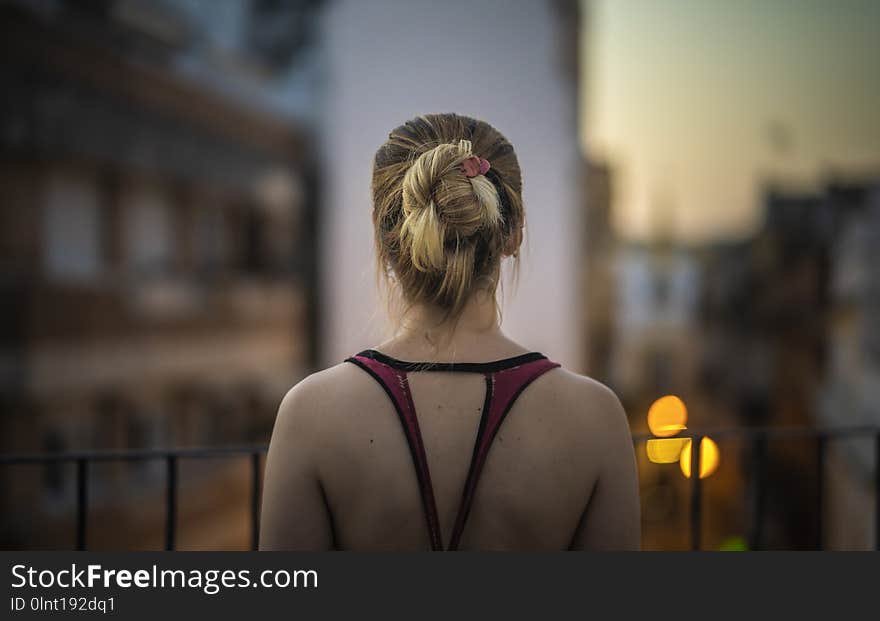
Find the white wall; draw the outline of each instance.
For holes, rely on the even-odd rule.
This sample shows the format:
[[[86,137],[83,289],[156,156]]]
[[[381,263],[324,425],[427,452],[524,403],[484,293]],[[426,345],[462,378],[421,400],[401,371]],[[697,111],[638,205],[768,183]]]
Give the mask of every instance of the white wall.
[[[518,152],[524,178],[528,247],[523,256],[520,284],[515,296],[508,295],[504,307],[504,329],[514,338],[572,368],[581,368],[580,294],[577,288],[582,226],[578,190],[582,173],[577,147],[574,83],[562,71],[557,32],[562,23],[551,3],[523,0],[444,1],[414,0],[336,0],[329,4],[324,20],[326,94],[322,134],[325,168],[323,253],[321,261],[325,286],[324,364],[336,363],[357,350],[376,344],[388,332],[384,305],[376,296],[372,242],[370,187],[372,156],[391,129],[419,113],[456,112],[488,120],[511,140]]]

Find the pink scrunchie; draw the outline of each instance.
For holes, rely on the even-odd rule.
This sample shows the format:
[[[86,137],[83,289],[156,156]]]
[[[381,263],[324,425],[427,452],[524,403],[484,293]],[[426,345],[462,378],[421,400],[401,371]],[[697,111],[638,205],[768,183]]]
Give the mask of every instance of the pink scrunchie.
[[[470,156],[462,162],[462,167],[466,176],[470,178],[480,175],[485,175],[491,168],[490,163],[486,159],[476,156]]]

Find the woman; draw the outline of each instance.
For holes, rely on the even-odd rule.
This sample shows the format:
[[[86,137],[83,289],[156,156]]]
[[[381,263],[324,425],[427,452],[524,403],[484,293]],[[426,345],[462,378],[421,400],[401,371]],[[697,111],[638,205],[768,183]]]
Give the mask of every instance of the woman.
[[[267,458],[260,542],[262,549],[432,550],[453,549],[504,550],[637,549],[640,544],[638,487],[634,455],[626,417],[616,396],[605,386],[569,371],[506,337],[500,329],[496,295],[503,260],[516,261],[524,223],[520,170],[512,145],[488,123],[453,114],[419,116],[394,130],[375,156],[372,187],[375,242],[380,270],[405,306],[395,337],[298,383],[282,401]]]

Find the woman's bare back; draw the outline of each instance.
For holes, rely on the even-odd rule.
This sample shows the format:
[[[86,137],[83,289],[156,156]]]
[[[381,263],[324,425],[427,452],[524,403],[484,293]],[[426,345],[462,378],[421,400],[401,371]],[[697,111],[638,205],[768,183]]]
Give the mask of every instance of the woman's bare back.
[[[631,439],[623,410],[612,392],[597,382],[556,367],[540,375],[516,398],[490,447],[461,539],[460,549],[500,550],[631,549],[639,547],[639,510],[637,480]],[[311,376],[293,388],[282,402],[268,457],[261,534],[261,549],[429,550],[431,546],[417,474],[407,439],[390,395],[362,368],[346,362]],[[441,539],[447,545],[458,512],[486,396],[486,382],[482,373],[421,371],[407,373],[432,481]]]

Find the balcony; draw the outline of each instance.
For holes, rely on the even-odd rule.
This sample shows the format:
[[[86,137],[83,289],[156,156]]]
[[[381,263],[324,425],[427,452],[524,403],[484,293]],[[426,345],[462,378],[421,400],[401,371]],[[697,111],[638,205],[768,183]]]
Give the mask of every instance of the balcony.
[[[212,461],[246,463],[248,472],[246,507],[248,518],[248,546],[256,550],[258,543],[263,458],[267,447],[262,445],[213,448],[171,449],[30,454],[0,456],[0,470],[16,466],[30,466],[47,468],[53,465],[66,464],[75,466],[75,500],[72,507],[70,543],[77,550],[89,550],[89,526],[92,515],[92,472],[97,465],[111,463],[150,463],[160,466],[164,508],[162,517],[164,549],[177,550],[181,525],[179,509],[181,483],[180,468],[182,463]],[[811,444],[815,452],[815,493],[812,497],[815,504],[809,517],[813,522],[815,536],[814,549],[826,549],[826,525],[823,517],[828,495],[827,459],[830,442],[856,438],[871,441],[874,453],[873,549],[880,550],[880,426],[817,428],[797,427],[781,428],[734,428],[701,431],[692,435],[691,472],[699,472],[701,462],[701,439],[711,435],[715,440],[735,439],[745,443],[753,457],[749,469],[749,494],[752,499],[747,550],[766,550],[764,531],[768,498],[767,479],[768,455],[779,442],[805,441]],[[689,550],[703,550],[704,504],[705,486],[711,483],[698,475],[688,478],[688,526]],[[643,447],[649,436],[638,435],[632,438],[637,452]]]

